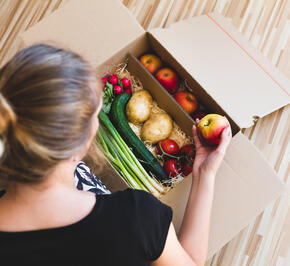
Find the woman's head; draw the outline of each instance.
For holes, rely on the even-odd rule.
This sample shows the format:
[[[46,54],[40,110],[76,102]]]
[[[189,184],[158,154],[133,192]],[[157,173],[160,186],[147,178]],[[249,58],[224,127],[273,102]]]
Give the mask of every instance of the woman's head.
[[[0,71],[0,135],[4,150],[1,157],[0,170],[0,182],[7,185],[11,182],[36,182],[41,181],[44,175],[61,161],[70,158],[82,150],[90,137],[93,123],[96,118],[96,111],[101,103],[100,91],[96,89],[96,81],[91,68],[87,62],[73,52],[47,45],[35,45],[22,50],[11,59]]]

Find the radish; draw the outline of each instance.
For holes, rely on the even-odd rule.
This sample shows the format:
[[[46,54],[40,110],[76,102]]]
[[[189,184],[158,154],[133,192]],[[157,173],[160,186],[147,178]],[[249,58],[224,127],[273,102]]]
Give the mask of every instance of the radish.
[[[130,80],[128,78],[124,78],[121,80],[123,87],[123,88],[128,89],[126,88],[130,88],[131,84]]]
[[[109,82],[113,85],[117,85],[119,80],[118,81],[118,77],[117,76],[113,74],[113,76],[112,74],[109,78]]]
[[[119,85],[115,85],[113,89],[114,94],[117,95],[121,94],[122,92],[122,87]]]
[[[131,88],[126,88],[124,91],[125,93],[132,94],[132,92]]]
[[[102,80],[105,85],[108,81],[108,77],[102,77]]]

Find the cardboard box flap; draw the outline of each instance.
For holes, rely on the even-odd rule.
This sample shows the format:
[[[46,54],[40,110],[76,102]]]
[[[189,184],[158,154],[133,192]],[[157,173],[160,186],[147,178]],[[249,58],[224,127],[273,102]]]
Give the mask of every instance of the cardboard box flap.
[[[150,31],[151,35],[161,43],[202,87],[203,87],[232,118],[241,128],[248,127],[253,124],[253,117],[262,117],[289,103],[289,92],[290,84],[288,79],[280,73],[278,69],[250,44],[224,17],[218,14],[210,14],[189,19],[172,24],[168,29],[154,29]]]
[[[262,212],[266,205],[270,204],[274,200],[285,190],[285,186],[281,182],[272,168],[263,157],[254,145],[240,132],[234,136],[221,166],[216,177],[215,193],[212,211],[211,228],[209,243],[208,257],[212,256],[221,247],[233,238],[240,230],[248,225],[252,219]],[[174,216],[173,221],[177,230],[179,230],[184,212],[191,185],[191,179],[189,177],[162,198],[162,201],[171,206],[173,209]]]
[[[63,7],[55,11],[54,13],[26,31],[22,36],[25,46],[41,42],[46,42],[70,49],[81,54],[95,66],[100,65],[122,48],[145,32],[125,6],[118,0],[94,1],[72,0]]]

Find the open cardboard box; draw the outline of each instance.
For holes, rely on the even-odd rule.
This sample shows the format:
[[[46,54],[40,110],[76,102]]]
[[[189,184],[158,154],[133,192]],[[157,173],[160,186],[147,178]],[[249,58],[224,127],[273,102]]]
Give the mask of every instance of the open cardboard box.
[[[209,243],[208,257],[210,257],[239,232],[271,202],[283,192],[284,187],[273,170],[254,146],[239,130],[252,125],[254,118],[264,116],[289,103],[289,81],[265,58],[257,51],[219,14],[209,14],[175,23],[166,29],[153,29],[146,33],[119,0],[91,1],[73,0],[25,32],[22,39],[25,46],[41,42],[53,43],[80,53],[96,67],[101,76],[115,64],[125,60],[129,56],[128,68],[130,72],[141,79],[145,89],[149,90],[160,106],[171,115],[175,122],[181,126],[187,134],[191,134],[192,120],[135,58],[151,49],[167,63],[172,66],[194,91],[196,95],[210,111],[227,116],[231,124],[234,136],[221,167],[217,174]],[[174,214],[173,222],[177,230],[180,226],[190,189],[191,177],[189,176],[161,199],[173,208]],[[110,171],[112,184],[109,188],[113,191],[126,188],[126,184],[115,171]]]

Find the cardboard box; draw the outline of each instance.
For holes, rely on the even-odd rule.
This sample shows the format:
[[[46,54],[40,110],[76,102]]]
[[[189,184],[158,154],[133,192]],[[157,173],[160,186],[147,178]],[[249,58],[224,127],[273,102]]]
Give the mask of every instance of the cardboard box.
[[[172,99],[146,71],[135,57],[139,57],[142,53],[152,50],[160,56],[167,63],[173,67],[195,92],[197,96],[210,111],[225,115],[230,120],[234,136],[221,167],[217,175],[210,232],[208,258],[217,251],[239,232],[271,202],[283,192],[284,187],[277,177],[274,171],[255,147],[240,131],[241,128],[252,126],[255,117],[262,117],[289,103],[289,80],[285,77],[257,51],[219,14],[210,14],[192,18],[173,24],[167,29],[153,29],[146,33],[119,0],[90,1],[73,0],[31,28],[22,37],[25,46],[40,42],[47,42],[71,49],[83,55],[101,73],[108,71],[112,65],[126,59],[131,52],[128,69],[141,80],[145,88],[149,89],[161,107],[170,114],[173,118],[186,132],[190,134],[193,121]],[[174,223],[177,231],[181,224],[192,178],[188,177],[161,199],[174,209]],[[115,171],[111,171],[112,175],[111,179],[116,186],[109,187],[113,190],[126,188],[125,184]]]

